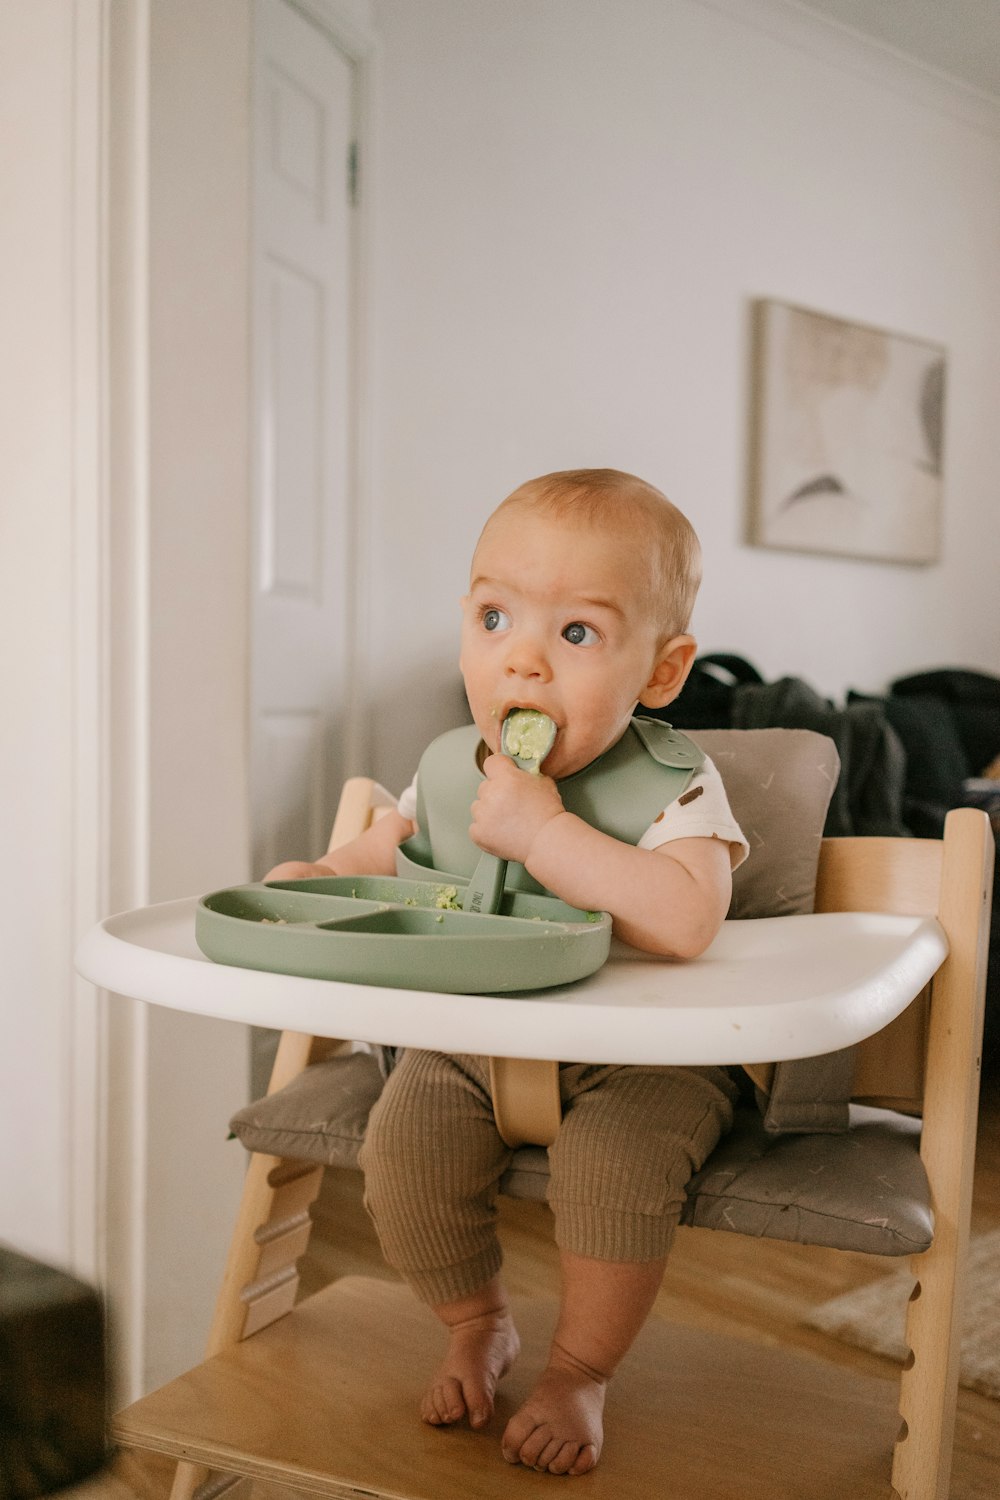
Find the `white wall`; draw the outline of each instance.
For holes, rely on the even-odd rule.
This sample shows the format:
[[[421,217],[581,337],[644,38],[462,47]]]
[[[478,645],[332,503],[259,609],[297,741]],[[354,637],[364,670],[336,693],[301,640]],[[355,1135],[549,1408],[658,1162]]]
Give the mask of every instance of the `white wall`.
[[[151,7],[149,126],[149,802],[149,900],[160,902],[249,879],[248,759],[250,364],[250,8],[247,1],[159,0]],[[149,1007],[148,1044],[145,1360],[141,1384],[148,1390],[198,1361],[204,1346],[242,1185],[246,1154],[226,1138],[230,1114],[247,1101],[250,1038],[246,1027]]]
[[[376,285],[376,422],[370,647],[376,769],[390,786],[403,785],[419,747],[456,709],[457,604],[475,535],[490,507],[520,480],[556,467],[604,464],[635,471],[659,485],[692,516],[704,542],[708,569],[694,624],[704,649],[742,651],[769,677],[796,673],[833,696],[850,686],[870,690],[911,669],[950,663],[996,670],[1000,664],[1000,596],[992,563],[1000,450],[994,395],[1000,387],[1000,110],[776,0],[504,0],[375,0],[381,47]],[[922,569],[767,551],[745,545],[750,302],[765,295],[944,343],[949,355],[943,562]]]
[[[108,1284],[119,1396],[132,1396],[195,1362],[204,1344],[245,1164],[243,1151],[225,1139],[227,1115],[247,1098],[247,1029],[154,1011],[111,997],[103,1006],[72,970],[80,930],[112,908],[195,893],[247,877],[247,558],[249,422],[249,3],[206,6],[195,0],[107,7],[98,0],[36,0],[0,7],[0,134],[20,149],[4,152],[4,231],[0,244],[0,636],[4,642],[0,751],[0,1011],[5,1045],[0,1050],[0,1240]],[[100,122],[105,107],[112,127],[103,162]]]
[[[0,1103],[5,1147],[0,1168],[0,1238],[25,1251],[65,1264],[71,1258],[71,1186],[67,1138],[71,1108],[68,1040],[72,1032],[73,792],[73,490],[74,431],[72,322],[73,204],[72,200],[73,20],[70,7],[53,3],[0,7],[0,136],[5,142],[32,141],[31,152],[4,149],[4,226],[0,250],[0,325],[4,329],[0,376],[0,635],[3,661],[0,721],[0,824],[4,856],[0,864]]]

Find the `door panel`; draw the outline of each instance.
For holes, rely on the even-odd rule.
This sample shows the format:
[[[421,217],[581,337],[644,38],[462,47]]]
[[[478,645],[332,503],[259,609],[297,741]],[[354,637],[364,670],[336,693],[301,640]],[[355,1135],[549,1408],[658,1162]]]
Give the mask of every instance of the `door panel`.
[[[324,815],[323,728],[321,716],[314,711],[263,714],[258,730],[262,780],[268,791],[260,811],[258,835],[263,844],[275,846],[284,838],[292,840],[291,847],[307,848],[318,821]]]
[[[325,848],[340,785],[350,651],[350,474],[349,425],[351,242],[350,172],[354,81],[351,65],[325,33],[281,0],[257,0],[255,12],[254,273],[254,471],[251,804],[254,872],[258,877],[280,859],[313,858]]]
[[[322,609],[323,580],[321,576],[324,501],[323,320],[323,287],[317,280],[269,261],[265,269],[267,317],[259,336],[266,342],[261,365],[268,384],[262,396],[261,469],[260,591],[264,597],[277,595]]]

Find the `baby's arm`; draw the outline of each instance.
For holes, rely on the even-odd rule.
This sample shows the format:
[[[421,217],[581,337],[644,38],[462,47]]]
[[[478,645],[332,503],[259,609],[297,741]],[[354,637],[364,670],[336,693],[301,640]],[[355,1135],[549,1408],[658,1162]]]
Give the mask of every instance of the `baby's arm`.
[[[525,866],[534,878],[571,905],[611,912],[615,935],[636,947],[653,954],[686,959],[696,957],[710,945],[725,918],[731,899],[731,864],[728,844],[716,838],[700,837],[673,840],[652,851],[631,846],[597,830],[566,810],[543,826],[528,852]]]
[[[349,843],[325,854],[316,862],[286,862],[275,867],[263,878],[267,881],[277,881],[352,875],[394,875],[396,871],[395,856],[397,846],[415,832],[415,824],[395,811],[389,811],[379,818],[361,835]]]
[[[653,850],[641,849],[606,835],[564,809],[555,782],[544,776],[527,776],[502,757],[492,757],[483,765],[486,776],[473,810],[472,837],[477,844],[502,858],[519,860],[536,880],[569,904],[586,909],[605,909],[613,916],[615,935],[646,952],[678,958],[694,958],[710,944],[725,918],[731,897],[731,864],[729,843],[710,837],[677,838]]]

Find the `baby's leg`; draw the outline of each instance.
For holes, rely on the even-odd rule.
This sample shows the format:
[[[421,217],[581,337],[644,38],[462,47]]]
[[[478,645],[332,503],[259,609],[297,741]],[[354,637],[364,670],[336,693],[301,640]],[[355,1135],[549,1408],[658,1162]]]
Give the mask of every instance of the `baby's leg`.
[[[510,1312],[506,1293],[498,1276],[469,1296],[434,1306],[433,1310],[449,1331],[449,1341],[444,1357],[428,1383],[420,1407],[422,1419],[433,1425],[449,1425],[468,1417],[471,1427],[484,1427],[492,1416],[496,1387],[518,1356],[520,1343]]]
[[[578,1475],[589,1471],[598,1461],[603,1440],[603,1408],[608,1382],[645,1322],[662,1280],[667,1256],[644,1262],[609,1262],[578,1256],[563,1248],[560,1255],[562,1290],[559,1316],[546,1367],[526,1402],[509,1422],[501,1440],[505,1459],[556,1474]]]
[[[731,1101],[735,1090],[722,1069],[588,1068],[563,1068],[561,1075],[565,1112],[558,1138],[550,1150],[550,1202],[555,1213],[563,1282],[560,1313],[546,1368],[531,1395],[510,1421],[502,1438],[507,1460],[556,1473],[582,1474],[597,1464],[603,1440],[603,1405],[608,1381],[640,1330],[656,1296],[690,1176],[700,1166],[732,1119]]]
[[[499,1274],[501,1254],[496,1232],[496,1185],[512,1154],[495,1129],[485,1067],[480,1059],[408,1050],[391,1074],[370,1118],[360,1161],[365,1173],[365,1202],[375,1222],[385,1258],[431,1307],[450,1333],[446,1355],[428,1385],[420,1408],[424,1420],[438,1425],[456,1422],[467,1416],[474,1427],[484,1426],[492,1414],[496,1386],[520,1348]]]

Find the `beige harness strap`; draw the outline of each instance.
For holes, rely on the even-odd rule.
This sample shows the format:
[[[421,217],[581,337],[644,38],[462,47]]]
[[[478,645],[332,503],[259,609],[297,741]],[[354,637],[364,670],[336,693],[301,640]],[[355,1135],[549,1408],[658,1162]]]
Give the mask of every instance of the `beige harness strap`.
[[[495,1118],[498,1130],[505,1143],[514,1148],[527,1144],[550,1146],[555,1140],[562,1118],[559,1084],[559,1064],[553,1061],[490,1057],[490,1084]]]

